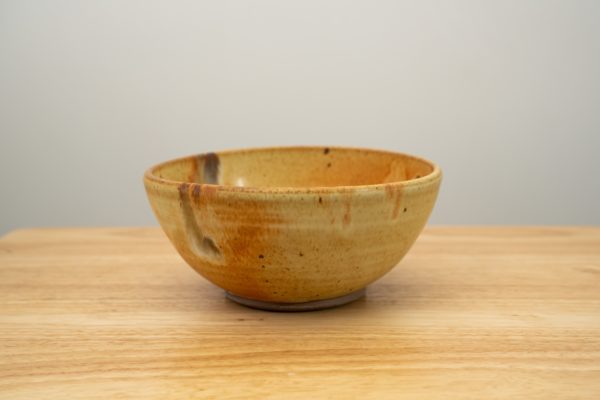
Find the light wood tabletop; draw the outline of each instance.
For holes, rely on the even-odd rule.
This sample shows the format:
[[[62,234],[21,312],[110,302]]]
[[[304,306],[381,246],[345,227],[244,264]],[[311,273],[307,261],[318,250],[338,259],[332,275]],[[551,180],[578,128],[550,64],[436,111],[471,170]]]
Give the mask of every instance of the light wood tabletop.
[[[490,399],[501,398],[554,399],[600,399],[600,227],[430,227],[424,232],[406,258],[390,273],[367,289],[367,297],[340,308],[304,313],[275,313],[248,309],[225,299],[222,291],[204,280],[183,262],[158,228],[31,229],[15,231],[0,239],[0,399],[218,398],[301,399],[331,398]]]

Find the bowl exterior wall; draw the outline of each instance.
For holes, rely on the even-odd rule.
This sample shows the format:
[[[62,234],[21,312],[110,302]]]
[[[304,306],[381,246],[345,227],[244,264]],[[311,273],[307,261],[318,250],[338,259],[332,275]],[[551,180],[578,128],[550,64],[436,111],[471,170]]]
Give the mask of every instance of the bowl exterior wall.
[[[382,276],[394,267],[408,251],[424,227],[436,201],[441,179],[439,174],[434,177],[410,184],[403,182],[383,185],[352,188],[345,187],[293,192],[267,190],[251,192],[205,184],[185,183],[177,185],[145,178],[145,186],[153,211],[166,234],[179,253],[191,267],[214,284],[236,295],[262,301],[293,303],[333,298],[361,289]]]

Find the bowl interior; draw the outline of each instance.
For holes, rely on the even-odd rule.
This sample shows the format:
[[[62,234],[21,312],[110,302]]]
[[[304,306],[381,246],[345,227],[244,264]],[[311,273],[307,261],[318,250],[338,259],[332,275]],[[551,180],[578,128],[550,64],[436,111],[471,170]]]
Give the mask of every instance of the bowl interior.
[[[235,186],[262,187],[325,187],[370,185],[410,180],[426,176],[434,171],[435,166],[426,160],[403,154],[383,151],[349,148],[325,147],[286,147],[282,148],[268,148],[208,153],[179,159],[160,164],[149,172],[156,177],[171,181],[194,183],[204,183]]]

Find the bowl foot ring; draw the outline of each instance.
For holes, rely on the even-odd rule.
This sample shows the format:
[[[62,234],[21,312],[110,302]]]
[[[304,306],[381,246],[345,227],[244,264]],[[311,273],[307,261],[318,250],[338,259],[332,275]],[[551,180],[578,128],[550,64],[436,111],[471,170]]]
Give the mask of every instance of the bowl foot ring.
[[[263,301],[251,299],[239,296],[226,291],[226,298],[242,305],[253,308],[262,310],[284,312],[291,312],[314,311],[335,307],[347,304],[363,297],[366,292],[366,288],[363,288],[354,292],[334,298],[313,301],[298,303],[282,303]]]

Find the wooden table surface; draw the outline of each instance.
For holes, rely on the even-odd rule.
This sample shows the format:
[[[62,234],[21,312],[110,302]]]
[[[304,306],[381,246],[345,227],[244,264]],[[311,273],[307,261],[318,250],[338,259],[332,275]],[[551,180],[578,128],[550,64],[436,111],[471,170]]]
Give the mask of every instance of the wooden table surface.
[[[390,398],[435,399],[449,398],[600,399],[600,228],[533,227],[529,228],[469,227],[428,227],[400,266],[369,288],[367,297],[345,307],[310,313],[273,313],[244,308],[225,299],[222,291],[205,281],[181,260],[158,228],[48,229],[18,230],[0,239],[0,398],[13,399],[205,398],[338,399]]]

